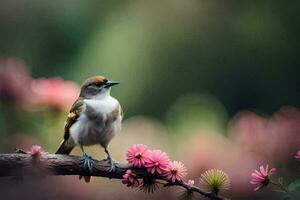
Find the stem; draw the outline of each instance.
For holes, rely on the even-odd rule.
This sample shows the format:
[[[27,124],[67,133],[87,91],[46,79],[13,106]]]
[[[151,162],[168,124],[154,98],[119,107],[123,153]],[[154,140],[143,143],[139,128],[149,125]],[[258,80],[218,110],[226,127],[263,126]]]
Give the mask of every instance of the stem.
[[[279,182],[275,182],[271,180],[270,179],[270,183],[278,187],[280,188],[278,189],[280,189],[286,193],[289,193],[288,189],[283,185]]]

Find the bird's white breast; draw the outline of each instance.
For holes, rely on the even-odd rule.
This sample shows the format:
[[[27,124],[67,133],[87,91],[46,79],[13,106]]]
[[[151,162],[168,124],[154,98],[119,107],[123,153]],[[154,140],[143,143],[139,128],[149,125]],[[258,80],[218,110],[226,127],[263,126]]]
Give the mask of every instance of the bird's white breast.
[[[121,118],[118,113],[115,120],[107,124],[106,121],[111,114],[117,109],[119,109],[119,102],[114,98],[109,95],[102,98],[86,99],[84,101],[83,109],[79,117],[75,123],[71,126],[70,130],[70,134],[76,144],[88,145],[99,144],[103,145],[107,145],[114,135],[121,130]],[[96,119],[91,119],[87,112],[91,111],[92,110],[97,117]],[[98,119],[104,122],[102,123],[96,120]]]
[[[119,106],[119,102],[114,98],[110,96],[105,97],[107,98],[99,99],[88,99],[84,100],[84,110],[83,110],[84,112],[87,106],[93,108],[93,110],[100,114],[108,114],[112,112]]]

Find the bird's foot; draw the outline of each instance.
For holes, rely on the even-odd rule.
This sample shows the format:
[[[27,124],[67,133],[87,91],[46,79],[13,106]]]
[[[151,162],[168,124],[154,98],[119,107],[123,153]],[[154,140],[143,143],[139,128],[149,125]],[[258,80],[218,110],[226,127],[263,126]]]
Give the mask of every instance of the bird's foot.
[[[114,161],[111,157],[107,157],[106,161],[107,159],[109,163],[111,167],[110,166],[109,172],[113,172],[111,173],[115,172],[117,165],[118,167],[118,162]]]
[[[79,180],[81,180],[83,178],[85,182],[85,183],[89,183],[91,179],[91,176],[86,176],[81,175],[79,176]]]
[[[89,156],[85,153],[84,152],[82,159],[83,165],[85,170],[87,170],[91,173],[93,169],[93,165],[94,161],[93,161],[91,156]]]

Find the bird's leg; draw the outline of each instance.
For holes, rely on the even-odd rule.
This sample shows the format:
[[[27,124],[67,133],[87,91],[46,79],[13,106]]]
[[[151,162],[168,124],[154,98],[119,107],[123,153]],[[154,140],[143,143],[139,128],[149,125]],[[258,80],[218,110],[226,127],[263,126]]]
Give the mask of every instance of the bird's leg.
[[[108,157],[107,158],[107,159],[109,162],[111,166],[110,170],[108,171],[110,172],[114,172],[116,170],[117,162],[116,162],[111,158],[110,154],[107,149],[106,147],[105,150],[105,151]]]
[[[80,148],[83,154],[82,159],[84,168],[90,172],[91,173],[93,169],[93,161],[91,157],[86,154],[84,150],[82,145],[80,145]]]

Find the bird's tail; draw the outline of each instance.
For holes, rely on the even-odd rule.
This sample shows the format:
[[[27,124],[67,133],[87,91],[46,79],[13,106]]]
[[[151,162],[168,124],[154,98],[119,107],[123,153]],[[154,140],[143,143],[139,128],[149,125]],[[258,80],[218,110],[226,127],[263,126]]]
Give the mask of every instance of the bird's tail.
[[[56,152],[56,154],[70,154],[70,153],[74,147],[73,145],[67,145],[67,141],[65,140],[63,140],[60,146]]]

